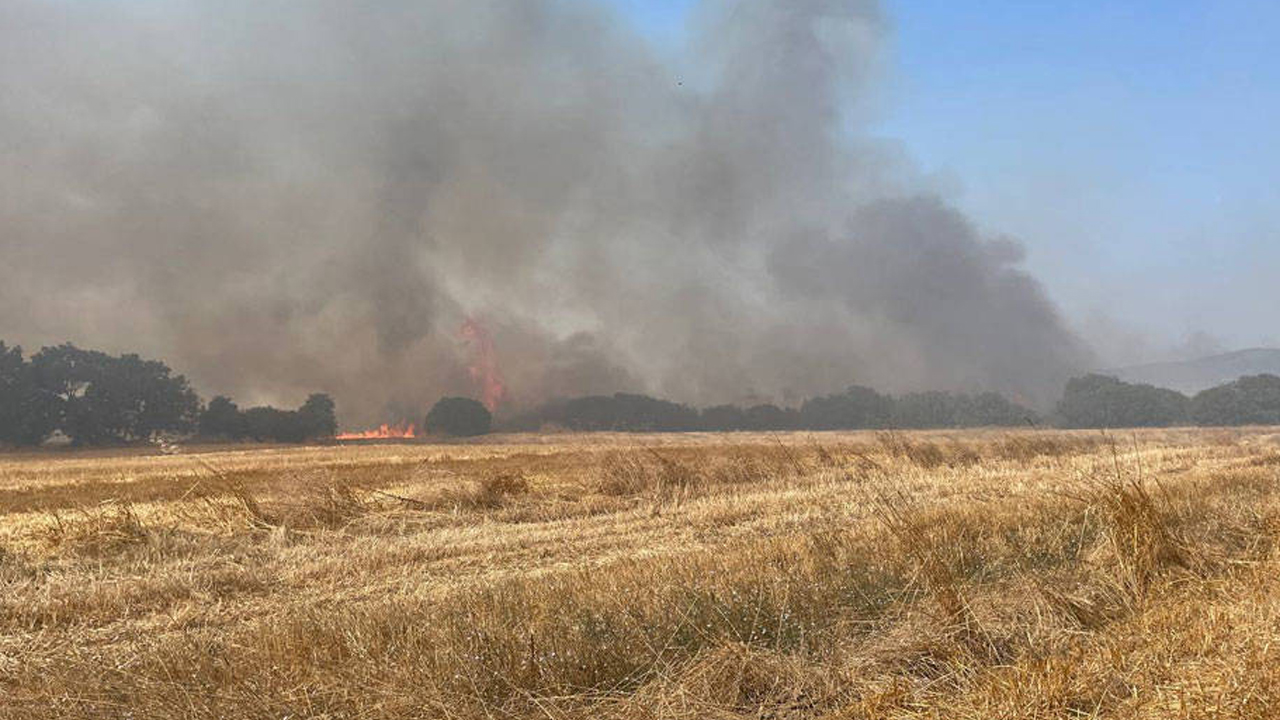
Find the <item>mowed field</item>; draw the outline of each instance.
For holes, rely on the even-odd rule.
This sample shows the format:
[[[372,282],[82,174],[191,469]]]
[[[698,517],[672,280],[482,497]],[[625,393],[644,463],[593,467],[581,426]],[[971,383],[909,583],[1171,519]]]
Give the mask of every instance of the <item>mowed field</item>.
[[[163,448],[117,453],[0,454],[0,718],[1266,718],[1280,715],[1280,429],[1114,432],[994,431],[905,433],[501,436],[474,443],[270,448]]]

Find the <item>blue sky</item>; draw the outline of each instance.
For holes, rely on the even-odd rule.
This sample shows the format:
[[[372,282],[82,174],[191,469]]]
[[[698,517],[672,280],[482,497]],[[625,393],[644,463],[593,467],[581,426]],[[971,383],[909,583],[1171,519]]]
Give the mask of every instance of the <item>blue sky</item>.
[[[1269,0],[1059,1],[1005,0],[959,3],[949,0],[883,0],[892,28],[887,72],[874,133],[901,141],[910,158],[987,232],[1012,235],[1028,245],[1030,265],[1071,319],[1097,341],[1115,344],[1114,355],[1161,356],[1194,332],[1208,332],[1229,348],[1280,343],[1280,115],[1280,2]],[[616,5],[647,34],[664,43],[678,41],[694,0],[600,0]]]

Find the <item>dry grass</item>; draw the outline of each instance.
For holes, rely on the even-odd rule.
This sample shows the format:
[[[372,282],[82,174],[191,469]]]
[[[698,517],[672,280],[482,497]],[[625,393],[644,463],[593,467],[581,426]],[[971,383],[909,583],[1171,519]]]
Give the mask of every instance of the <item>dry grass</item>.
[[[848,434],[505,437],[481,444],[189,450],[179,455],[33,454],[0,458],[0,717],[257,718],[1043,718],[1280,718],[1280,434],[1257,429],[1226,432],[1173,430],[1113,435],[1030,431]]]

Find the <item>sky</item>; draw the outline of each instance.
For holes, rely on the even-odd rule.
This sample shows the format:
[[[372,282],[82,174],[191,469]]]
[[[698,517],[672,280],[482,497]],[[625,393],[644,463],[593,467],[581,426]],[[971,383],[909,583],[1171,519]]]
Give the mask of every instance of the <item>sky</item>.
[[[1214,350],[1280,344],[1280,182],[1280,43],[1280,4],[1271,0],[1157,0],[1106,2],[884,0],[893,35],[872,123],[876,134],[895,141],[940,192],[965,211],[989,234],[1013,236],[1028,248],[1027,264],[1073,324],[1113,362],[1136,362],[1199,354]],[[677,48],[694,0],[600,0],[615,5],[659,45]]]
[[[768,397],[787,404],[857,382],[892,392],[986,389],[1048,405],[1071,373],[1280,343],[1280,196],[1271,176],[1280,163],[1280,3],[1270,0],[1079,2],[896,0],[387,0],[377,3],[260,3],[253,0],[0,0],[0,325],[9,341],[31,348],[69,340],[86,347],[165,358],[206,392],[291,407],[317,388],[333,393],[355,424],[412,416],[440,395],[473,392],[482,343],[461,340],[457,329],[474,320],[502,358],[512,408],[569,396],[631,389],[698,405]]]

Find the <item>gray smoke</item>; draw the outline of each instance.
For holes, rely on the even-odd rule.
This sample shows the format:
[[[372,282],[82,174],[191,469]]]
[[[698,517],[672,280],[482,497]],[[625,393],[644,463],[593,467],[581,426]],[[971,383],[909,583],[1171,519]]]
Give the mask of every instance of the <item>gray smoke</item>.
[[[634,390],[702,404],[764,397],[787,403],[857,382],[889,389],[995,389],[1034,402],[1054,396],[1062,379],[1089,358],[1034,280],[1021,270],[1017,243],[983,238],[965,218],[925,191],[892,146],[864,130],[886,24],[872,0],[767,0],[705,3],[687,52],[661,54],[598,3],[567,0],[393,0],[377,3],[267,3],[244,0],[0,0],[0,337],[30,346],[61,341],[164,358],[208,394],[291,404],[313,389],[333,392],[348,425],[417,414],[441,393],[473,393],[472,354],[458,329],[471,316],[490,330],[515,405],[567,394]]]

